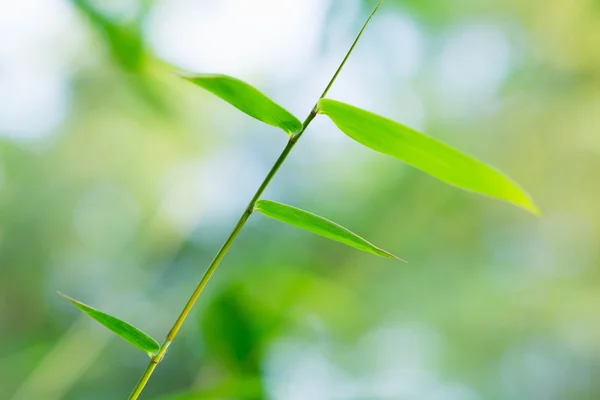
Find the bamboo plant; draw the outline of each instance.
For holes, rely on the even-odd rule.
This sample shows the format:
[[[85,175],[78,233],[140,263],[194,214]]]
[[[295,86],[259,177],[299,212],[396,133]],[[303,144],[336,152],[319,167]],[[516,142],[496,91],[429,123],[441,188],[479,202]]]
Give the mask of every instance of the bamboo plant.
[[[389,252],[378,247],[351,231],[325,218],[295,207],[262,198],[263,193],[313,120],[320,115],[327,116],[347,136],[368,148],[396,158],[445,182],[461,188],[493,197],[509,202],[535,214],[539,214],[539,210],[525,191],[503,174],[481,162],[435,139],[389,119],[342,102],[327,98],[328,93],[344,66],[370,21],[384,1],[380,0],[360,31],[340,65],[311,111],[303,122],[252,86],[236,78],[218,74],[181,74],[182,78],[214,94],[249,116],[282,130],[289,138],[288,143],[258,188],[230,234],[212,261],[171,328],[162,344],[132,325],[60,293],[64,297],[89,316],[148,355],[150,362],[129,397],[130,400],[138,399],[157,366],[163,359],[168,349],[212,275],[223,259],[248,219],[255,213],[298,227],[369,253],[383,257],[402,260]]]

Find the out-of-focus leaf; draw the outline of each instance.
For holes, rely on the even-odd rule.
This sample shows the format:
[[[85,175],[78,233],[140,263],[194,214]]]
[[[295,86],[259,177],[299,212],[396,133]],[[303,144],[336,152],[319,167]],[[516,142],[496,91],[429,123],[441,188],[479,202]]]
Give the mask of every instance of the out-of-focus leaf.
[[[64,294],[59,292],[59,295],[70,301],[70,302],[89,316],[116,334],[136,347],[142,350],[151,357],[159,350],[160,346],[155,340],[148,335],[137,328],[117,318],[102,312]]]
[[[462,188],[494,197],[510,202],[535,214],[539,214],[539,210],[525,191],[521,189],[518,185],[496,170],[462,153],[443,143],[396,122],[356,107],[329,99],[324,99],[319,102],[319,113],[329,116],[336,125],[347,135],[358,142],[376,151],[392,156],[413,166],[443,181]]]
[[[258,320],[252,315],[248,302],[241,296],[242,288],[234,285],[215,297],[210,303],[205,312],[201,314],[200,324],[207,349],[207,355],[219,361],[219,364],[225,365],[228,371],[237,371],[241,374],[246,375],[260,374],[261,368],[260,357],[262,353],[262,345],[265,333]]]
[[[254,87],[238,79],[229,76],[217,74],[192,74],[182,73],[181,76],[185,79],[209,91],[245,113],[265,123],[279,128],[290,135],[299,132],[302,128],[302,123],[290,113],[270,99]]]
[[[262,387],[261,376],[254,377],[241,377],[233,380],[229,380],[210,388],[197,390],[178,394],[158,397],[156,400],[192,400],[223,399],[228,398],[235,399],[260,399],[264,398]]]
[[[138,71],[142,68],[145,56],[144,46],[140,29],[134,24],[127,25],[112,21],[95,8],[88,0],[73,0],[76,7],[87,17],[90,22],[92,27],[98,31],[104,38],[113,57],[123,68],[129,71]]]
[[[364,251],[383,257],[400,259],[394,255],[384,250],[377,247],[371,243],[345,228],[335,223],[324,218],[306,211],[288,205],[266,200],[259,200],[254,209],[269,217],[306,230]]]
[[[138,15],[130,22],[115,20],[114,16],[107,15],[97,8],[97,4],[89,0],[72,0],[75,6],[87,19],[90,27],[101,38],[113,61],[124,72],[123,79],[150,108],[153,115],[168,117],[172,115],[173,111],[171,103],[167,101],[163,89],[158,86],[158,81],[150,75],[150,70],[157,61],[148,56],[142,33],[142,22],[151,5],[152,1],[146,0],[141,3]]]

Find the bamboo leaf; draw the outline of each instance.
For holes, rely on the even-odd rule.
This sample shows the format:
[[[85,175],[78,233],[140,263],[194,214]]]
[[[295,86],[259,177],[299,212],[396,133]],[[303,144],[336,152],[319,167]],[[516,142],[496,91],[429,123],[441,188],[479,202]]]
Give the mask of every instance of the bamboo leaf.
[[[319,113],[326,115],[334,122],[341,131],[358,142],[376,151],[392,156],[413,166],[443,181],[458,187],[501,199],[510,202],[535,214],[539,214],[539,210],[525,191],[507,177],[494,169],[477,160],[466,155],[439,141],[396,122],[350,105],[328,99],[324,99],[319,102]]]
[[[331,221],[317,215],[288,205],[266,200],[261,200],[256,203],[255,210],[269,217],[280,221],[309,231],[369,253],[384,257],[397,259],[403,261],[394,255],[384,250],[377,247],[363,238],[343,227]]]
[[[102,312],[68,296],[60,292],[58,294],[65,298],[82,311],[86,313],[90,317],[98,322],[122,338],[143,351],[150,357],[154,356],[160,347],[156,341],[148,335],[135,327],[117,318]]]
[[[205,89],[219,97],[250,116],[267,124],[280,128],[289,135],[299,132],[302,128],[302,124],[297,118],[252,86],[238,79],[229,76],[217,74],[179,74],[185,79]]]

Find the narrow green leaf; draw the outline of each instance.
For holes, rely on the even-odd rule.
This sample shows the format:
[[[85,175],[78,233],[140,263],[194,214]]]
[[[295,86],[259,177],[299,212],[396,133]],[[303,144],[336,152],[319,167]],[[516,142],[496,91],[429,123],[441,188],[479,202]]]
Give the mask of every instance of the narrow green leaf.
[[[501,173],[479,161],[466,155],[439,141],[396,122],[350,105],[328,99],[324,99],[319,102],[319,113],[329,116],[341,131],[358,142],[374,150],[397,158],[443,181],[458,187],[501,199],[510,202],[535,214],[539,214],[539,210],[526,192],[515,183]]]
[[[376,255],[389,258],[394,258],[403,261],[394,255],[377,247],[363,238],[343,227],[335,223],[317,215],[288,205],[266,200],[261,200],[256,203],[255,210],[269,217],[280,221],[309,231],[314,233]]]
[[[252,86],[238,79],[229,76],[217,74],[180,74],[181,77],[209,91],[245,113],[265,123],[279,128],[290,135],[299,132],[302,128],[302,124],[297,118]]]
[[[133,345],[147,353],[149,357],[154,356],[160,347],[156,341],[148,335],[135,327],[117,318],[102,312],[64,294],[60,292],[57,293],[69,301],[89,316],[113,332]]]

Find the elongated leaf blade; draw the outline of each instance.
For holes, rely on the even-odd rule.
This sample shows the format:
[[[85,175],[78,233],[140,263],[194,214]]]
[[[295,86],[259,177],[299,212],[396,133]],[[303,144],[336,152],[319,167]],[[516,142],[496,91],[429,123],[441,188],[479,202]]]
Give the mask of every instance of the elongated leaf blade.
[[[413,166],[441,180],[461,188],[477,192],[513,203],[535,214],[539,214],[539,210],[526,192],[515,183],[501,173],[479,161],[466,155],[439,141],[396,122],[350,105],[328,99],[324,99],[319,102],[319,113],[326,115],[331,118],[341,131],[358,142],[376,151],[392,156]]]
[[[89,316],[116,334],[136,347],[144,351],[150,357],[154,356],[160,347],[158,343],[148,335],[137,328],[117,318],[89,306],[64,294],[59,292],[59,294]]]
[[[345,244],[363,251],[380,256],[390,258],[394,258],[403,261],[394,255],[384,250],[377,247],[363,238],[343,227],[329,220],[309,212],[288,205],[266,200],[259,200],[254,209],[269,217],[294,226],[307,230],[316,234]]]
[[[185,79],[205,89],[219,97],[250,116],[267,124],[280,128],[289,135],[299,132],[302,128],[302,124],[297,118],[252,86],[238,79],[226,75],[216,74],[179,74]]]

